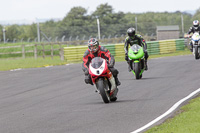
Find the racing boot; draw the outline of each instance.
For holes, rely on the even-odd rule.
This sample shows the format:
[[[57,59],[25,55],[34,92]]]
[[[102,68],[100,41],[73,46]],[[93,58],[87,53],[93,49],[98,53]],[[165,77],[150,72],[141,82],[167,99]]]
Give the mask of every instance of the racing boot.
[[[112,75],[111,78],[109,80],[111,84],[110,97],[110,101],[116,101],[117,99],[117,97],[118,89],[116,85],[115,79]]]
[[[111,76],[115,78],[113,78],[114,80],[116,85],[119,86],[121,84],[117,76],[119,72],[118,71],[117,69],[111,68],[113,69],[110,68],[113,75]]]
[[[146,70],[148,70],[147,61],[148,60],[144,60],[144,70],[148,71]]]
[[[110,93],[110,101],[116,101],[117,99],[118,88],[117,88],[112,92],[114,93]]]
[[[111,86],[111,92],[112,92],[117,88],[116,85],[115,79],[112,75],[109,79]]]

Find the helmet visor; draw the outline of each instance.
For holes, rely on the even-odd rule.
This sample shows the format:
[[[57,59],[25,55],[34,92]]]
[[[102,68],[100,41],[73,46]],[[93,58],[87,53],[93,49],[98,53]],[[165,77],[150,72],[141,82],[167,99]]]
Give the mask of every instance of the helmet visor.
[[[135,34],[133,33],[128,33],[129,38],[130,37],[134,37]]]
[[[194,25],[194,29],[197,30],[198,29],[198,25]]]
[[[97,45],[90,45],[89,47],[90,51],[95,52],[97,51],[98,47]]]

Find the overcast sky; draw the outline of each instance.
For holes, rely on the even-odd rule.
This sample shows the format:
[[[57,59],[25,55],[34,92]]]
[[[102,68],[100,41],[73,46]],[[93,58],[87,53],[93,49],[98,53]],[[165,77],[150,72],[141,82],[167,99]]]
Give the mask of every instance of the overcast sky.
[[[17,20],[27,19],[30,20],[40,19],[57,18],[61,18],[65,17],[68,12],[69,12],[71,8],[78,6],[84,7],[84,8],[88,9],[88,14],[90,14],[94,11],[95,11],[98,5],[107,3],[112,6],[115,12],[117,12],[121,11],[125,13],[129,12],[134,13],[142,13],[151,11],[154,12],[161,12],[168,11],[166,12],[182,11],[195,10],[195,11],[200,8],[200,1],[198,0],[191,0],[193,1],[187,0],[0,0],[1,5],[0,8],[0,21]]]

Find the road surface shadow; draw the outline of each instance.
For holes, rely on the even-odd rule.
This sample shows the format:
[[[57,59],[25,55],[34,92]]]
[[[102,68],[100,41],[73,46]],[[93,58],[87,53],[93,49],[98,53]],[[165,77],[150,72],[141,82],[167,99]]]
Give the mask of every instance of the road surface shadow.
[[[156,80],[159,79],[164,78],[168,78],[166,77],[146,77],[139,79],[139,80],[143,80],[156,79]],[[133,79],[129,78],[130,79],[126,78],[127,79],[123,78],[120,78],[120,80],[136,80],[138,79],[135,79],[135,77],[131,78]]]

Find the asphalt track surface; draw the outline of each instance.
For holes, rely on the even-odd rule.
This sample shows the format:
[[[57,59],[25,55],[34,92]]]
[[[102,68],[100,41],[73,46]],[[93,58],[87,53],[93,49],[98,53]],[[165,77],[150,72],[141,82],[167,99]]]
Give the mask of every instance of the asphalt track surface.
[[[81,64],[75,64],[45,68],[24,69],[16,71],[0,71],[0,132],[3,133],[82,133],[129,133],[145,125],[165,112],[177,102],[199,88],[200,88],[200,84],[199,80],[200,76],[200,60],[195,60],[193,55],[189,55],[185,56],[167,57],[155,59],[150,59],[148,63],[149,67],[149,70],[144,72],[142,80],[136,80],[131,72],[128,72],[126,62],[117,62],[115,66],[120,72],[119,74],[119,78],[122,84],[119,86],[118,101],[107,104],[104,104],[99,94],[94,92],[94,86],[84,84],[84,76],[81,68]]]

